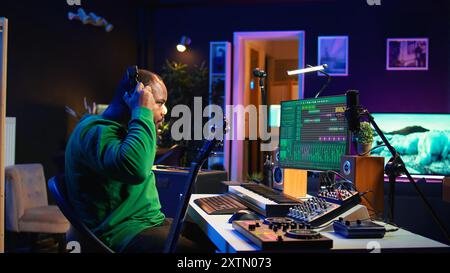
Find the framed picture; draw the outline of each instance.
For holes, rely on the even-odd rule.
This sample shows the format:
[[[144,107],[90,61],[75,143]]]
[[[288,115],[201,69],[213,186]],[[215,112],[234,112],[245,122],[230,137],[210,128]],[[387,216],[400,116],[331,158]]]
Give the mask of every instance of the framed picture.
[[[324,71],[329,74],[335,76],[348,76],[348,36],[318,36],[318,65],[327,64],[329,67]],[[318,75],[324,75],[319,72]]]
[[[388,38],[387,41],[387,51],[386,70],[428,70],[428,53],[429,43],[428,38]]]

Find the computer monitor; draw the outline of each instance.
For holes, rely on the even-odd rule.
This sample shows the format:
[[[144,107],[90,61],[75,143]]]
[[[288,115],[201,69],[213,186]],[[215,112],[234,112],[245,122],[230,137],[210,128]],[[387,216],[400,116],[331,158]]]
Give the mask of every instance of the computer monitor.
[[[450,175],[450,114],[429,114],[407,113],[372,113],[376,122],[391,144],[401,156],[409,172],[416,177],[439,178]],[[391,158],[391,154],[385,146],[374,150],[371,154],[377,156],[384,156],[386,162]],[[382,143],[381,139],[374,130],[374,140],[373,147]]]
[[[288,168],[323,171],[331,170],[340,171],[341,156],[345,154],[348,148],[347,123],[345,118],[346,100],[346,95],[334,96],[299,100],[287,101],[281,102],[280,147],[280,166],[284,168]]]

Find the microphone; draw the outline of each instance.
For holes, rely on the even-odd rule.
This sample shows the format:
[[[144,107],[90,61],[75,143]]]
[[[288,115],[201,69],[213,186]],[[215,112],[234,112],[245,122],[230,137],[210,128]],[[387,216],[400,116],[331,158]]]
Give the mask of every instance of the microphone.
[[[255,68],[253,71],[253,75],[256,77],[263,78],[267,76],[267,73],[265,71],[258,68]]]
[[[347,120],[349,130],[354,133],[359,131],[360,129],[360,114],[361,108],[359,104],[359,91],[355,90],[350,90],[346,92],[346,104],[347,108],[345,111],[345,116]]]
[[[311,72],[320,71],[325,69],[329,66],[326,64],[322,64],[324,65],[314,66],[316,67],[311,67],[300,69],[287,71],[287,73],[289,76],[294,75],[302,74]]]

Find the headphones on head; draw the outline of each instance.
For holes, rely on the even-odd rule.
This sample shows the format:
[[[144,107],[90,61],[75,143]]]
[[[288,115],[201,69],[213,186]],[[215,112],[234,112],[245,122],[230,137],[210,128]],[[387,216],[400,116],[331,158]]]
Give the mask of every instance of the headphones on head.
[[[138,70],[138,67],[135,65],[127,68],[127,75],[129,87],[128,89],[130,90],[128,92],[131,96],[134,91],[136,86],[140,81]]]
[[[127,75],[129,87],[128,90],[129,88],[128,94],[131,95],[132,95],[136,87],[136,86],[141,80],[139,76],[138,70],[138,66],[136,65],[134,65],[127,68]],[[164,104],[162,107],[163,114],[166,115],[168,111],[167,107]]]

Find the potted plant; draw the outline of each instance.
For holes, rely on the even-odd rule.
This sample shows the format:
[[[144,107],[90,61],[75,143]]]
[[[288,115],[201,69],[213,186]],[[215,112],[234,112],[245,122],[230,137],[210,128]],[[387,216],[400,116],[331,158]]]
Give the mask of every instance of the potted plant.
[[[161,75],[168,90],[168,100],[166,105],[168,109],[169,114],[175,105],[186,105],[192,110],[194,106],[193,101],[194,96],[198,96],[203,98],[203,105],[208,104],[208,86],[209,78],[208,69],[204,62],[199,65],[195,65],[191,67],[184,63],[166,60],[166,62],[162,69]],[[180,159],[180,166],[189,166],[193,159],[194,160],[198,153],[198,149],[203,145],[203,141],[197,140],[188,140],[174,141],[171,136],[171,127],[175,119],[168,115],[166,117],[166,121],[161,129],[161,133],[159,141],[159,145],[162,147],[170,147],[176,144],[185,148],[185,153]],[[192,125],[191,129],[195,127]]]
[[[369,122],[361,122],[360,125],[360,130],[356,135],[356,140],[358,145],[357,147],[357,151],[359,155],[363,155],[365,156],[370,155],[370,151],[372,147],[373,139],[373,131],[371,126]]]

